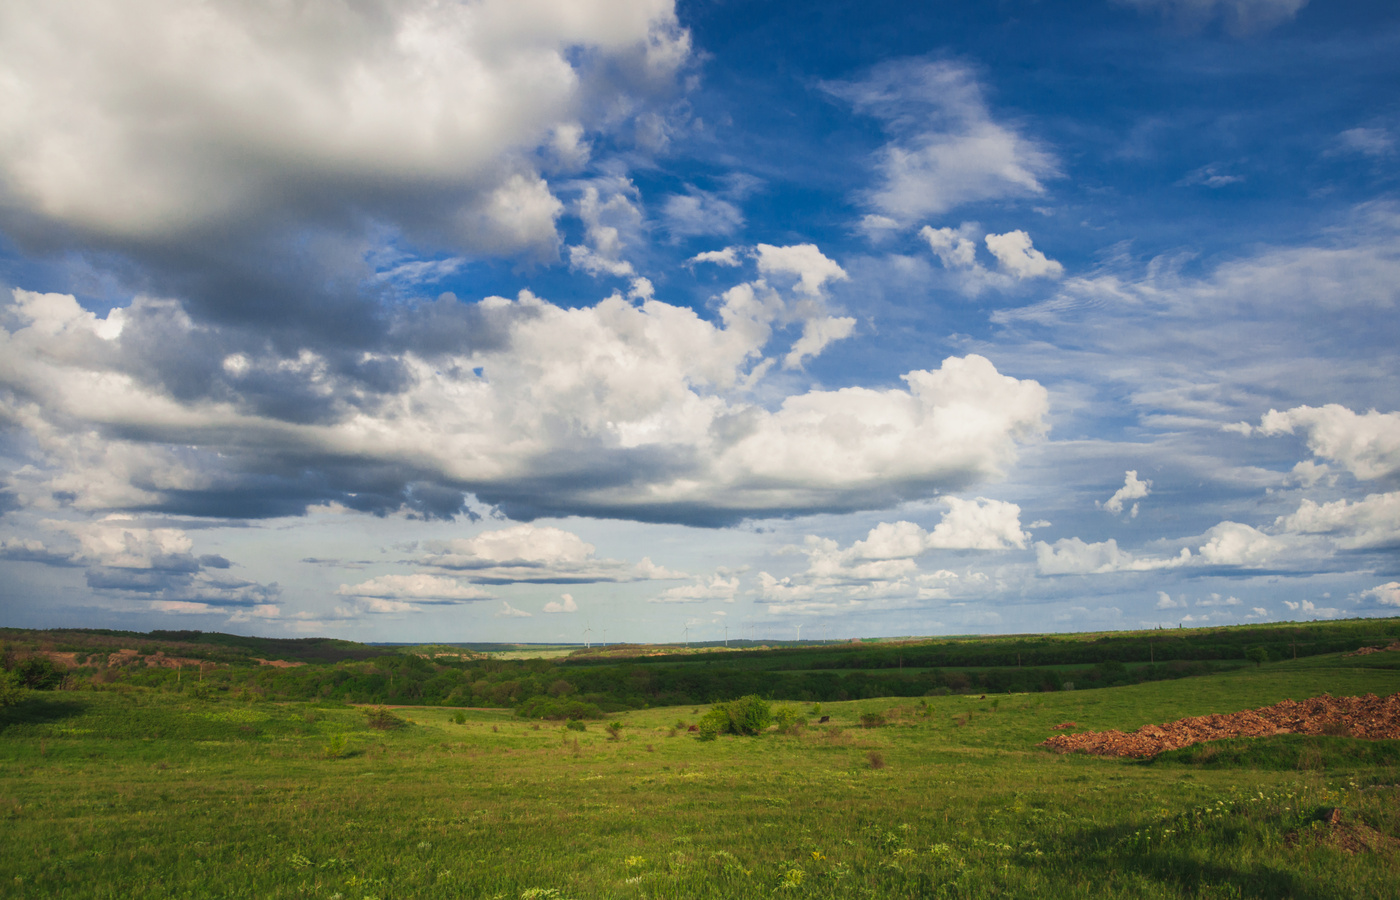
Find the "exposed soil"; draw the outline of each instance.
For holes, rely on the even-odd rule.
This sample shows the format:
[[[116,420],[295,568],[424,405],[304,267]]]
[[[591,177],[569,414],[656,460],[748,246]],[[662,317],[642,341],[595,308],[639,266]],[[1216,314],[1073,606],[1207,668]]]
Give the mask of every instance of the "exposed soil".
[[[1362,647],[1355,651],[1343,655],[1347,657],[1366,655],[1382,652],[1387,652],[1400,651],[1400,641],[1395,641],[1389,645],[1380,647],[1374,646]]]
[[[284,668],[299,667],[307,664],[301,661],[275,660],[271,660],[254,657],[253,660],[263,666],[270,666],[278,668]]]
[[[1361,822],[1350,821],[1340,808],[1324,811],[1321,819],[1307,827],[1289,833],[1285,838],[1285,845],[1295,847],[1308,843],[1330,846],[1352,855],[1360,853],[1394,853],[1400,850],[1400,841]]]
[[[1400,693],[1381,698],[1371,695],[1359,697],[1333,697],[1324,695],[1299,702],[1290,700],[1255,710],[1187,718],[1161,725],[1147,725],[1133,732],[1109,731],[1054,735],[1039,745],[1061,752],[1084,752],[1097,755],[1141,758],[1207,741],[1238,737],[1255,737],[1279,734],[1340,735],[1369,739],[1400,739]]]

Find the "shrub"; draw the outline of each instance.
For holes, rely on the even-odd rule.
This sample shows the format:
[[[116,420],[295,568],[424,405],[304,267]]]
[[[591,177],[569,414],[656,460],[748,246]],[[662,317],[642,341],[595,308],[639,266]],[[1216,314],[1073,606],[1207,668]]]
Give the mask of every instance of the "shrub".
[[[566,729],[573,731],[586,731],[586,724],[581,719],[571,718],[566,721]]]
[[[872,769],[880,769],[884,768],[886,764],[882,753],[875,751],[869,751],[867,755],[868,766]]]
[[[623,723],[615,720],[607,725],[605,729],[607,731],[609,741],[619,741],[621,733],[623,727]]]
[[[14,673],[0,670],[0,708],[18,704],[23,698],[25,691],[24,685]]]
[[[329,741],[323,746],[323,756],[327,759],[339,759],[348,755],[347,744],[347,737],[343,734],[338,734],[331,737]]]
[[[698,739],[702,741],[711,741],[716,739],[720,734],[725,733],[729,730],[729,716],[722,708],[717,707],[704,715],[697,723]]]
[[[404,727],[407,723],[393,712],[385,707],[373,707],[365,710],[368,726],[378,730],[392,730]]]
[[[698,727],[700,740],[713,740],[721,734],[758,735],[773,722],[772,706],[769,702],[755,695],[750,695],[725,703],[716,705],[699,720]]]
[[[457,711],[452,717],[452,721],[457,725],[465,724],[466,720],[465,712]]]
[[[518,717],[525,718],[545,719],[555,721],[574,719],[601,719],[604,713],[596,704],[582,700],[558,698],[538,695],[521,703],[515,713]]]
[[[60,686],[63,682],[66,674],[65,670],[46,657],[33,656],[17,663],[12,670],[12,674],[17,676],[22,686],[34,690],[51,690]]]
[[[859,718],[861,726],[868,729],[884,726],[887,722],[886,717],[880,713],[862,713]]]

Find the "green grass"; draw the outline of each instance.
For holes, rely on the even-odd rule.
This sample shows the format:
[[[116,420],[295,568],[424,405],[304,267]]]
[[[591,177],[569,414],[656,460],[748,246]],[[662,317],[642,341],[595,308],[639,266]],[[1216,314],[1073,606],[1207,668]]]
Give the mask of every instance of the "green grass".
[[[1336,738],[1276,738],[1257,744],[1231,740],[1209,760],[1183,752],[1153,763],[1050,754],[1035,747],[1058,722],[1119,729],[1317,695],[1400,691],[1400,671],[1333,657],[1253,667],[1210,677],[1081,692],[822,703],[833,723],[790,734],[700,742],[675,725],[696,722],[706,706],[621,713],[620,741],[595,723],[582,732],[516,719],[507,711],[469,711],[429,708],[395,710],[407,727],[376,731],[362,709],[228,700],[193,702],[180,695],[138,691],[35,694],[22,706],[0,712],[0,896],[34,898],[625,898],[662,897],[1393,898],[1400,870],[1394,853],[1348,855],[1318,840],[1320,809],[1342,806],[1349,820],[1400,835],[1397,741],[1368,744]],[[859,728],[864,712],[885,715],[887,727]]]

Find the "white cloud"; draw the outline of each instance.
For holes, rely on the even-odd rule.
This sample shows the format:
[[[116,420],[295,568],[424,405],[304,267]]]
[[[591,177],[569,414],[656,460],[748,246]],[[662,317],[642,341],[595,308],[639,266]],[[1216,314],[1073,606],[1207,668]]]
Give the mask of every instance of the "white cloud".
[[[935,229],[926,225],[919,232],[946,269],[956,277],[960,290],[970,296],[976,296],[986,289],[1009,290],[1028,278],[1042,277],[1056,279],[1063,275],[1063,266],[1032,247],[1031,239],[1026,232],[1018,230],[999,235],[987,233],[982,240],[998,262],[1002,271],[993,273],[978,261],[976,236],[980,230],[975,223],[964,222],[956,230],[949,227]]]
[[[1379,585],[1361,592],[1361,597],[1371,599],[1380,604],[1386,606],[1400,607],[1400,582],[1394,581]]]
[[[1205,542],[1198,551],[1205,563],[1212,565],[1253,568],[1267,566],[1282,557],[1289,549],[1289,544],[1282,539],[1268,535],[1246,524],[1227,521],[1210,528],[1203,536]]]
[[[1140,557],[1119,549],[1116,540],[1110,539],[1104,542],[1087,543],[1076,537],[1057,540],[1054,545],[1038,541],[1035,545],[1038,571],[1045,575],[1076,575],[1150,571],[1176,568],[1193,564],[1193,559],[1188,548],[1184,548],[1176,557]]]
[[[796,291],[811,297],[820,297],[827,282],[848,280],[849,276],[841,266],[827,257],[813,244],[802,244],[782,247],[759,243],[755,248],[759,272],[764,275],[783,274],[797,276]]]
[[[1242,605],[1242,601],[1233,596],[1223,597],[1218,593],[1211,593],[1208,598],[1196,600],[1195,605],[1198,607],[1220,607],[1237,606]]]
[[[1308,4],[1308,0],[1114,0],[1120,4],[1132,6],[1142,10],[1156,10],[1181,25],[1197,28],[1217,19],[1223,19],[1225,29],[1234,35],[1244,35],[1266,30],[1293,19],[1299,10]]]
[[[689,56],[689,36],[677,26],[671,0],[485,0],[469,4],[392,0],[371,4],[321,3],[291,15],[278,3],[130,0],[118,9],[94,0],[60,0],[0,9],[0,144],[0,187],[9,205],[80,230],[130,238],[165,239],[218,222],[254,218],[266,223],[323,215],[326,208],[401,216],[413,197],[442,236],[496,252],[554,245],[557,203],[527,160],[536,147],[577,163],[583,152],[579,122],[627,106],[617,97],[608,111],[590,109],[595,78],[619,87],[613,65],[664,77]]]
[[[1284,600],[1284,604],[1291,612],[1301,612],[1308,616],[1319,617],[1333,617],[1340,614],[1340,610],[1336,608],[1324,607],[1317,607],[1312,601],[1304,600],[1297,602]]]
[[[533,614],[514,607],[507,601],[502,600],[501,608],[493,615],[499,618],[526,618],[533,617]]]
[[[336,595],[373,599],[408,602],[412,603],[447,604],[493,599],[491,595],[476,587],[463,584],[455,578],[421,573],[409,575],[388,575],[376,577],[356,585],[343,584],[336,590]]]
[[[729,246],[720,250],[700,252],[686,261],[691,264],[698,263],[710,263],[727,267],[736,267],[740,265],[741,261],[738,254],[739,248]]]
[[[707,579],[697,579],[695,583],[671,588],[652,598],[650,602],[665,603],[689,603],[713,600],[729,603],[733,603],[740,587],[740,577],[718,573]]]
[[[522,524],[484,532],[471,538],[426,542],[427,553],[420,559],[423,564],[454,572],[471,581],[481,583],[562,583],[625,582],[688,577],[683,573],[673,572],[657,566],[647,558],[635,566],[620,560],[600,559],[595,554],[595,548],[571,532],[552,527]]]
[[[1025,231],[1016,230],[1001,235],[989,234],[985,238],[986,246],[1003,268],[1017,279],[1023,279],[1041,277],[1054,279],[1063,276],[1063,267],[1059,262],[1049,259],[1040,251],[1033,248],[1031,238]]]
[[[543,608],[543,612],[552,614],[565,613],[573,613],[578,611],[578,604],[570,593],[562,593],[560,601],[551,601],[545,604]]]
[[[1308,448],[1314,455],[1342,465],[1356,477],[1370,480],[1400,475],[1400,413],[1380,413],[1375,410],[1359,415],[1339,404],[1328,404],[1322,407],[1301,406],[1282,412],[1272,409],[1261,418],[1261,423],[1254,430],[1263,435],[1293,434],[1301,428],[1307,435]]]
[[[382,491],[384,472],[402,472],[404,498],[420,483],[444,491],[466,491],[525,515],[580,514],[715,521],[803,510],[873,508],[998,477],[1016,455],[1017,445],[1043,433],[1048,397],[1041,385],[1004,376],[980,355],[947,359],[939,369],[906,373],[903,387],[815,390],[788,395],[773,407],[754,404],[748,393],[767,370],[762,355],[777,321],[805,321],[801,355],[848,331],[850,321],[830,317],[816,293],[844,271],[813,248],[760,248],[761,266],[798,277],[799,298],[791,304],[759,280],[727,291],[717,325],[689,310],[652,299],[633,304],[617,294],[591,307],[562,309],[524,292],[515,300],[493,297],[472,305],[444,299],[447,314],[472,317],[475,330],[500,335],[496,344],[430,356],[408,351],[381,354],[374,361],[402,373],[395,387],[373,396],[310,348],[282,355],[270,345],[243,348],[240,366],[223,367],[228,351],[208,354],[208,376],[218,387],[210,397],[182,397],[142,368],[150,343],[205,346],[218,338],[172,302],[142,299],[99,320],[67,296],[14,292],[13,330],[0,329],[0,413],[33,438],[32,465],[17,473],[9,489],[27,506],[54,506],[58,495],[79,509],[160,508],[164,498],[218,497],[269,470],[300,478],[317,457],[333,462],[334,492],[310,500],[354,506]],[[314,417],[288,418],[248,393],[260,384],[276,386],[269,398],[303,397],[318,410]],[[267,502],[287,502],[276,489]]]
[[[730,235],[742,227],[745,221],[744,215],[735,204],[713,192],[705,191],[689,184],[686,193],[669,195],[663,204],[661,214],[667,231],[674,237],[713,235]]]
[[[881,119],[893,138],[874,158],[880,182],[862,197],[878,217],[907,225],[971,202],[1042,194],[1041,179],[1058,174],[1054,157],[1009,125],[995,122],[973,73],[955,63],[908,60],[880,65],[863,81],[827,85],[828,90],[852,103],[856,110]]]
[[[1125,474],[1125,481],[1124,486],[1118,489],[1109,500],[1103,503],[1101,508],[1116,515],[1123,513],[1125,501],[1142,499],[1149,495],[1152,484],[1151,480],[1139,480],[1135,470],[1128,470]],[[1133,503],[1131,510],[1131,517],[1136,517],[1139,510],[1139,504]]]
[[[1174,600],[1169,594],[1163,591],[1157,591],[1158,600],[1155,607],[1160,610],[1187,608],[1188,605],[1184,598]]]
[[[622,277],[635,275],[633,265],[621,257],[627,246],[639,243],[643,217],[638,205],[640,193],[630,181],[620,178],[608,178],[586,186],[577,204],[578,215],[586,227],[587,245],[569,246],[570,265],[594,275],[605,274]],[[609,193],[604,200],[600,186]]]
[[[1344,131],[1338,136],[1337,143],[1340,150],[1357,153],[1378,158],[1388,157],[1396,153],[1396,141],[1389,131],[1383,128],[1359,127]]]
[[[1339,500],[1320,504],[1304,498],[1295,514],[1276,519],[1276,527],[1287,532],[1306,534],[1331,534],[1338,547],[1345,549],[1376,549],[1400,546],[1400,491],[1382,494],[1371,494],[1358,501]]]

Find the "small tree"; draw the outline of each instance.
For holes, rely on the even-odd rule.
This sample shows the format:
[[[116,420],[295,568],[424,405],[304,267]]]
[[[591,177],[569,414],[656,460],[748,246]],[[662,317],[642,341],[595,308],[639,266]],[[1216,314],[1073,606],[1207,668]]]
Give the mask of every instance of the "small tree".
[[[25,689],[20,679],[12,672],[0,670],[0,708],[6,707],[18,704],[24,697]]]
[[[1254,646],[1248,648],[1245,652],[1245,658],[1256,663],[1256,667],[1261,666],[1263,662],[1270,661],[1270,656],[1269,651],[1264,646]]]

